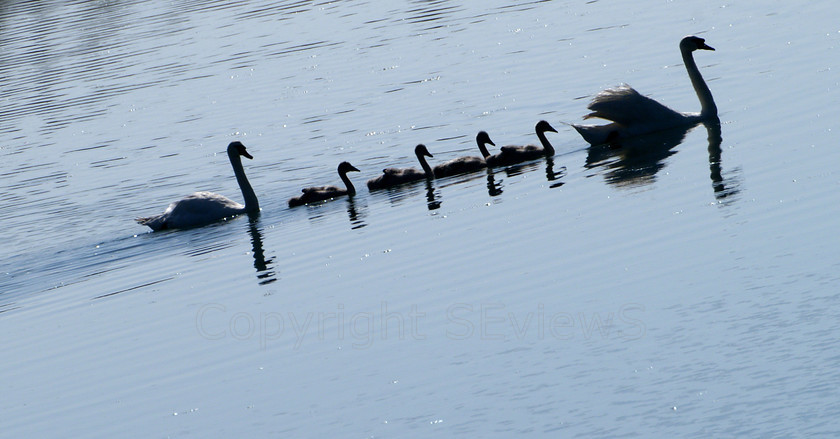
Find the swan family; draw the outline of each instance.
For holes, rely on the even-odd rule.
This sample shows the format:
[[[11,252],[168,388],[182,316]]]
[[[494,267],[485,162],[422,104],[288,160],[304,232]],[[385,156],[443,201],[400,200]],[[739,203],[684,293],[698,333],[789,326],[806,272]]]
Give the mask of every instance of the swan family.
[[[591,145],[620,145],[620,140],[675,128],[692,126],[705,121],[717,120],[717,109],[711,93],[702,76],[693,57],[695,50],[715,50],[706,44],[704,39],[696,36],[687,36],[680,41],[679,47],[689,78],[701,105],[700,113],[680,113],[642,94],[625,84],[599,92],[587,107],[591,111],[583,119],[598,118],[610,121],[604,125],[570,125]],[[490,167],[507,166],[554,155],[555,150],[544,133],[557,131],[544,119],[536,124],[535,129],[540,145],[504,145],[496,155],[489,152],[487,145],[496,146],[484,130],[477,134],[476,141],[481,157],[470,156],[460,157],[431,167],[425,157],[434,158],[425,145],[420,144],[415,147],[415,154],[422,168],[385,168],[381,175],[367,181],[368,190],[378,190],[420,180],[438,178],[477,171]],[[207,192],[196,192],[170,204],[162,214],[135,219],[139,224],[148,226],[154,231],[169,229],[182,229],[198,227],[246,213],[255,214],[260,211],[259,202],[244,172],[241,157],[253,159],[241,142],[235,141],[228,144],[227,153],[244,200],[244,205],[218,194]],[[355,188],[347,173],[361,171],[344,160],[338,166],[337,171],[345,187],[321,186],[303,188],[300,195],[287,200],[289,208],[356,194]]]

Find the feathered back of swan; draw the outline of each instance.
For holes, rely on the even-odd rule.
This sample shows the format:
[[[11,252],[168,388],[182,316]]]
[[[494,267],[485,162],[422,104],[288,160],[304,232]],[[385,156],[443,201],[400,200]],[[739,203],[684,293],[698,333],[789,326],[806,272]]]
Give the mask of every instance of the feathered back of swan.
[[[606,89],[598,93],[588,107],[592,112],[586,115],[583,119],[599,118],[615,122],[624,125],[631,125],[639,123],[646,123],[653,119],[672,118],[678,120],[682,118],[681,114],[652,99],[642,95],[627,84],[622,84],[614,88]]]

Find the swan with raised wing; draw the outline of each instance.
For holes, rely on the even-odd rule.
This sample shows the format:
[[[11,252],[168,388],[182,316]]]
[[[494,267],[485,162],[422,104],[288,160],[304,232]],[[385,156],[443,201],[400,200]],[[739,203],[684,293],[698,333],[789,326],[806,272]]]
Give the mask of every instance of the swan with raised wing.
[[[717,109],[711,93],[702,76],[693,57],[694,50],[716,50],[706,44],[704,39],[696,36],[687,36],[682,39],[679,45],[685,67],[694,89],[700,101],[701,109],[700,113],[681,113],[673,110],[648,97],[642,95],[627,84],[599,92],[587,108],[592,111],[583,118],[601,118],[612,122],[606,125],[572,125],[587,142],[594,145],[605,143],[612,133],[612,139],[630,137],[682,126],[693,125],[703,121],[717,118]]]
[[[323,186],[303,188],[300,196],[291,198],[288,202],[289,207],[293,207],[313,202],[327,200],[347,195],[351,196],[356,194],[355,188],[350,180],[347,176],[347,172],[358,172],[360,171],[348,162],[344,161],[338,165],[337,171],[346,188],[342,188],[335,186]]]
[[[260,210],[257,198],[244,172],[241,157],[253,159],[241,142],[235,141],[228,144],[227,153],[245,202],[244,206],[219,194],[208,192],[196,192],[170,204],[162,214],[149,217],[137,218],[136,220],[139,224],[147,226],[156,231],[167,229],[183,229],[202,226],[244,213],[256,213]]]

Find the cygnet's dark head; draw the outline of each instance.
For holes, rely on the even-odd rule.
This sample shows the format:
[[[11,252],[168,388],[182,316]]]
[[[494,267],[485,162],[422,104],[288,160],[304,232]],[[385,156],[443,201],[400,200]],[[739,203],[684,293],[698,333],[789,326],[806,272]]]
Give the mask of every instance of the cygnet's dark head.
[[[489,144],[495,146],[495,145],[488,135],[485,131],[480,131],[477,135],[476,140],[478,144]]]
[[[234,154],[243,156],[249,159],[254,159],[246,150],[245,146],[239,141],[234,141],[229,144],[227,149],[229,154],[233,153]]]
[[[543,120],[540,120],[536,125],[535,129],[537,133],[552,132],[557,133],[556,129],[553,128],[547,121]]]
[[[422,144],[418,144],[415,149],[415,153],[418,157],[421,156],[433,157],[433,156],[428,150],[426,146]]]
[[[682,39],[680,43],[680,47],[681,49],[685,48],[691,51],[698,50],[709,50],[714,51],[715,49],[705,43],[705,39],[693,35],[691,36],[687,36]]]
[[[347,161],[344,161],[339,164],[337,169],[339,174],[345,174],[348,172],[361,172]]]

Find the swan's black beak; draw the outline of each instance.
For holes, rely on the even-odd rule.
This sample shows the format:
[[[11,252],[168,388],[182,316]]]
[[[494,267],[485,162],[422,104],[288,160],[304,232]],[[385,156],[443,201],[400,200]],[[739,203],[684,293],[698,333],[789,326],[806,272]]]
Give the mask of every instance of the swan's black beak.
[[[240,152],[242,153],[240,154],[249,159],[253,159],[253,155],[252,157],[247,151],[243,150]]]
[[[704,42],[703,42],[698,45],[698,47],[699,49],[708,50],[714,51],[715,49]]]
[[[431,153],[427,151],[424,155],[431,158],[435,157],[431,154]]]
[[[352,171],[359,172],[361,171],[359,170],[353,166],[351,165],[348,169],[348,171]]]

